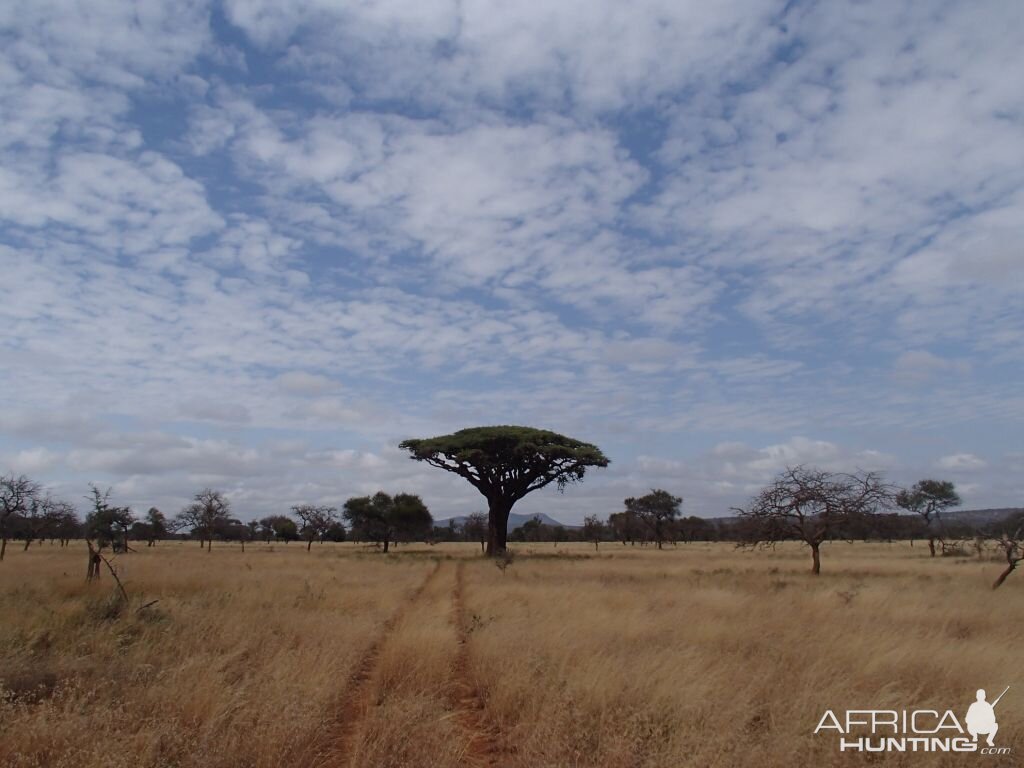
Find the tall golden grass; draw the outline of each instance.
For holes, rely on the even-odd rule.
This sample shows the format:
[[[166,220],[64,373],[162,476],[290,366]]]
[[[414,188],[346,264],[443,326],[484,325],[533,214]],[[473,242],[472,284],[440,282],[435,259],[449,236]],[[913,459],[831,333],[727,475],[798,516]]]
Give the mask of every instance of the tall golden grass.
[[[1024,632],[1023,582],[1012,577],[998,593],[988,588],[1000,564],[973,558],[929,558],[925,548],[900,545],[831,544],[826,548],[821,577],[810,576],[808,553],[794,544],[763,552],[741,552],[726,544],[692,544],[664,549],[602,545],[521,545],[505,572],[479,557],[477,545],[409,546],[388,557],[354,545],[248,546],[244,554],[226,544],[204,553],[195,544],[166,543],[115,559],[133,602],[124,607],[106,571],[100,584],[84,584],[85,544],[11,552],[0,568],[0,764],[18,766],[660,766],[972,765],[1015,766],[1024,747],[1024,682],[1020,674]],[[950,708],[962,716],[978,687],[998,691],[1013,686],[999,706],[999,745],[1014,748],[1011,755],[886,754],[881,760],[838,752],[835,736],[811,733],[826,708]]]

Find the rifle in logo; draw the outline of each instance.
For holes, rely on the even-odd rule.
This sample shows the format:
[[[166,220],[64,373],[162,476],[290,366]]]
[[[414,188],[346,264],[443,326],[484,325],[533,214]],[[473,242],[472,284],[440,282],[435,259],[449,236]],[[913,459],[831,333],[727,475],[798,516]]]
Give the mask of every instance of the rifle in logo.
[[[977,690],[976,701],[970,705],[965,718],[967,729],[976,743],[979,735],[985,735],[989,747],[994,747],[994,738],[998,730],[998,724],[996,720],[994,709],[1011,686],[1007,686],[1001,694],[992,703],[986,702],[986,691],[982,689]]]

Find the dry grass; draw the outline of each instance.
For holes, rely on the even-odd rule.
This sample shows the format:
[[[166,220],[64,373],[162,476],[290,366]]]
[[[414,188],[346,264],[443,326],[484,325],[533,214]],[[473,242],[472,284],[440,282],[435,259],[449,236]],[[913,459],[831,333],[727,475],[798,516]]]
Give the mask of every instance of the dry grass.
[[[1024,683],[1018,671],[1024,631],[1023,581],[1013,576],[999,593],[988,589],[999,563],[926,556],[926,550],[902,545],[832,545],[823,552],[823,576],[810,577],[808,553],[795,546],[745,554],[727,545],[683,545],[663,551],[607,545],[526,546],[505,573],[477,557],[476,545],[402,548],[396,556],[365,554],[353,545],[238,549],[167,544],[119,559],[136,605],[121,610],[105,573],[101,587],[84,585],[84,546],[66,552],[48,545],[11,553],[0,569],[0,678],[6,691],[0,709],[0,764],[24,766],[447,766],[497,764],[511,766],[818,766],[874,763],[869,756],[838,754],[833,737],[811,735],[825,708],[952,708],[961,715],[976,688],[1014,687],[999,706],[999,745],[1024,750]],[[884,765],[1014,765],[1017,758],[917,754],[886,754]],[[458,568],[463,568],[463,628],[455,626],[455,583]],[[137,614],[135,606],[154,598],[161,602]]]

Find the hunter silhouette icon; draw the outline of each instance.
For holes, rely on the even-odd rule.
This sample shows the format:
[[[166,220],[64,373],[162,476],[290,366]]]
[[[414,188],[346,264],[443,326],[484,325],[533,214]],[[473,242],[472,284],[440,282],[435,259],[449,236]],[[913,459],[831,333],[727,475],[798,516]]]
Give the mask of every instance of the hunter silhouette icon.
[[[1008,690],[1008,686],[992,704],[986,702],[986,691],[982,689],[977,690],[976,701],[970,705],[966,715],[966,723],[968,731],[976,743],[979,735],[987,735],[987,746],[994,746],[994,738],[998,730],[998,724],[996,720],[994,709],[1002,697]]]

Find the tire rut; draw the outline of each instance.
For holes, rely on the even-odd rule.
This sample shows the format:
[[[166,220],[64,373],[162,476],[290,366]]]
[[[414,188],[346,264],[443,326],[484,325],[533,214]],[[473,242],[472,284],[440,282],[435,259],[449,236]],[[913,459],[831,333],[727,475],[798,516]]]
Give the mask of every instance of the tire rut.
[[[485,703],[471,680],[469,660],[469,632],[466,621],[463,591],[463,578],[464,563],[460,561],[456,566],[452,597],[453,617],[458,647],[453,669],[453,677],[451,691],[451,704],[455,718],[463,733],[466,745],[463,761],[464,765],[475,768],[499,768],[507,763],[499,746],[498,730],[484,715]]]
[[[434,568],[412,594],[384,623],[378,636],[364,652],[346,684],[344,697],[334,719],[340,725],[331,744],[313,764],[322,768],[340,768],[354,765],[353,748],[362,729],[364,720],[373,703],[373,694],[379,669],[382,650],[396,628],[411,606],[415,604],[441,571],[441,561],[437,560]]]

